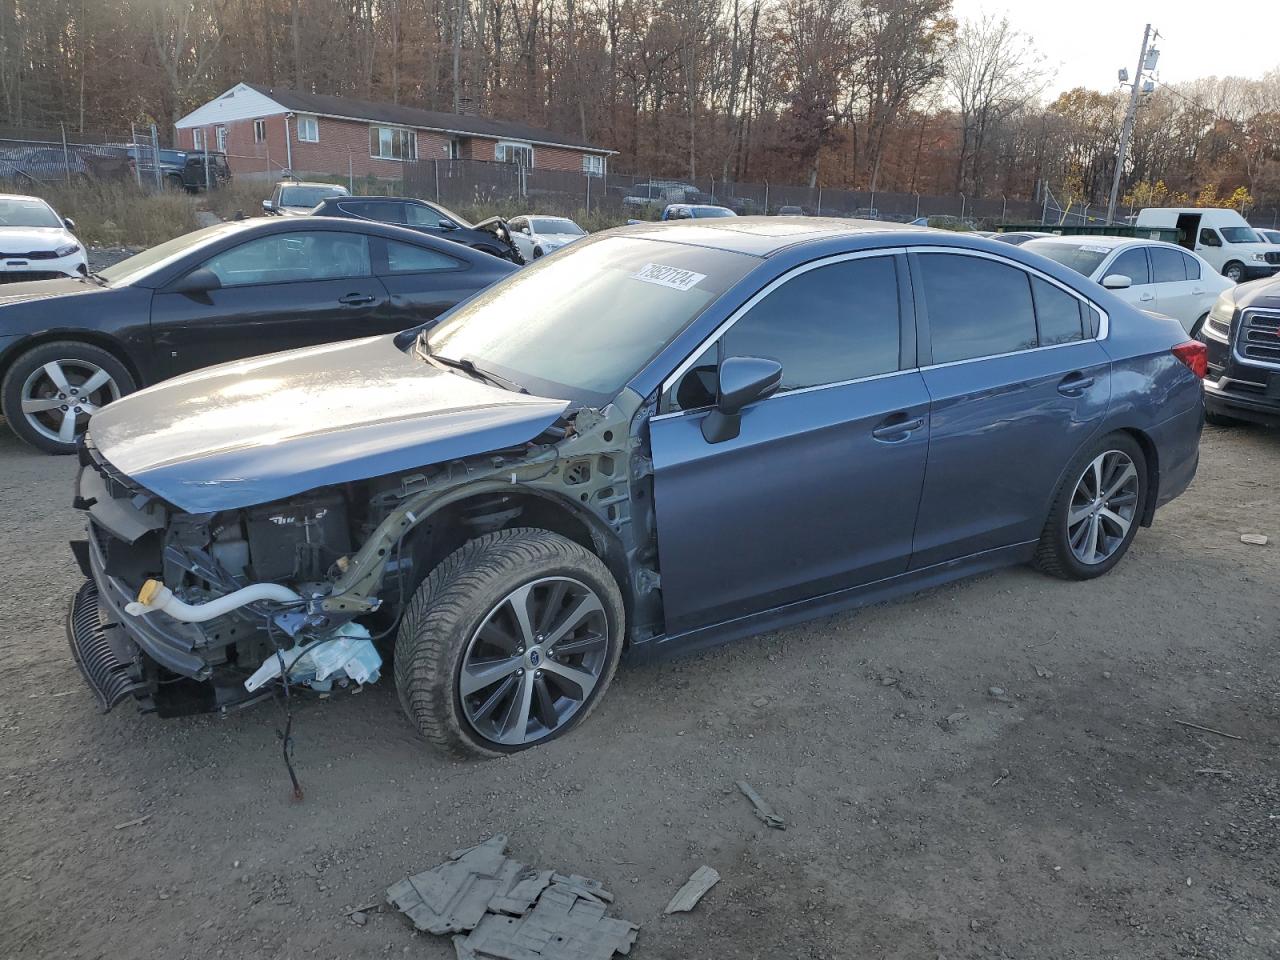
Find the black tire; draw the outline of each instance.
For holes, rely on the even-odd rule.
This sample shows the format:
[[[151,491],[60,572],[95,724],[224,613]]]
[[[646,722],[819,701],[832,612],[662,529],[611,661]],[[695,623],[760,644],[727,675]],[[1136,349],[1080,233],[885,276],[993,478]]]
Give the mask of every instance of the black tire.
[[[1147,461],[1141,447],[1128,433],[1116,432],[1100,439],[1074,458],[1065,474],[1042,532],[1033,562],[1038,569],[1049,575],[1072,580],[1085,580],[1095,578],[1109,572],[1123,557],[1129,548],[1140,524],[1149,494]],[[1084,563],[1073,551],[1068,530],[1068,519],[1073,500],[1083,476],[1095,459],[1110,452],[1118,452],[1128,457],[1136,469],[1137,477],[1136,501],[1133,505],[1133,514],[1127,531],[1107,557],[1099,562]]]
[[[18,356],[10,366],[0,386],[0,408],[14,433],[32,446],[50,453],[65,454],[75,452],[75,441],[65,442],[48,435],[53,423],[62,418],[60,409],[38,414],[23,412],[23,392],[29,378],[45,365],[59,360],[68,367],[67,380],[76,388],[86,380],[76,372],[96,368],[109,375],[112,387],[101,388],[93,393],[100,400],[108,394],[122,396],[137,390],[137,383],[125,364],[111,352],[95,345],[77,341],[53,341],[35,347]],[[88,419],[88,414],[76,417],[75,436],[82,434]],[[68,396],[68,405],[73,413],[75,401]]]
[[[435,567],[418,589],[404,613],[395,644],[393,673],[403,709],[422,736],[434,745],[457,756],[497,757],[548,742],[582,723],[599,702],[616,671],[623,644],[624,608],[619,588],[604,562],[583,547],[560,535],[542,529],[518,528],[495,532],[468,542]],[[520,744],[502,744],[484,736],[468,721],[460,692],[462,665],[473,636],[513,591],[546,577],[570,577],[590,588],[601,602],[607,625],[602,665],[594,686],[573,714],[545,736]]]
[[[1246,278],[1244,265],[1237,261],[1231,261],[1224,265],[1222,272],[1223,275],[1237,283],[1243,282]]]
[[[1206,423],[1216,427],[1225,428],[1232,428],[1242,425],[1244,421],[1206,409],[1205,418]]]
[[[1189,332],[1189,336],[1193,339],[1198,339],[1200,333],[1208,317],[1208,313],[1206,312],[1195,321]]]

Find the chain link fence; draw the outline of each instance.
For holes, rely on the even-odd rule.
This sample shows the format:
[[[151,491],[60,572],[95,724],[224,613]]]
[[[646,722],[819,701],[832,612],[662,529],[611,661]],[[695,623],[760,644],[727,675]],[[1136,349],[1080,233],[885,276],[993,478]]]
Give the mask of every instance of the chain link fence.
[[[33,188],[46,184],[66,184],[94,180],[139,180],[140,171],[147,170],[145,157],[142,163],[137,162],[139,149],[132,135],[71,134],[64,129],[0,128],[0,183],[7,189]],[[153,147],[158,139],[152,126],[146,133]]]
[[[403,193],[448,205],[484,207],[515,203],[540,212],[569,215],[582,211],[650,219],[669,203],[699,203],[726,206],[741,215],[799,212],[809,215],[882,219],[904,222],[921,217],[942,217],[979,223],[993,223],[1009,219],[1040,219],[1041,206],[1027,201],[914,193],[874,192],[783,184],[737,182],[710,177],[674,179],[610,173],[603,176],[474,160],[433,160],[405,163],[402,182]]]

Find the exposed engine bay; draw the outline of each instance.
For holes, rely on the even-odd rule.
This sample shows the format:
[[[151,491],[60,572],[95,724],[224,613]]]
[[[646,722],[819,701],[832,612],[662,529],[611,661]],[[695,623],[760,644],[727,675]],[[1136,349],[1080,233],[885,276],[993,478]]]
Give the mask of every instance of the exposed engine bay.
[[[281,681],[323,692],[376,681],[402,611],[428,571],[469,539],[510,526],[535,525],[561,529],[595,551],[615,572],[635,608],[631,636],[653,635],[661,621],[651,507],[651,468],[645,452],[648,408],[626,391],[606,410],[582,409],[526,445],[411,472],[338,484],[269,503],[201,514],[180,510],[117,471],[91,444],[85,444],[75,506],[88,513],[89,539],[73,546],[89,581],[73,606],[68,628],[74,654],[105,710],[131,695],[147,710],[171,716],[243,706],[271,693]]]

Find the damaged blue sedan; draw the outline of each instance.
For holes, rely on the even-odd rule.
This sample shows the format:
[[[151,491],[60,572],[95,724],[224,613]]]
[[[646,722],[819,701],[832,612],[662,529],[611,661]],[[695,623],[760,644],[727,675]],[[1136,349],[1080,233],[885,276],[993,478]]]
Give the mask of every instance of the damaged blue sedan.
[[[94,415],[82,450],[76,504],[88,517],[88,538],[74,547],[88,579],[73,600],[67,626],[75,658],[106,709],[131,696],[162,716],[246,705],[288,683],[300,689],[376,681],[388,655],[405,714],[427,740],[454,753],[494,756],[560,737],[585,719],[604,694],[622,656],[695,649],[1003,566],[1030,562],[1051,575],[1085,581],[1113,568],[1159,507],[1186,490],[1197,468],[1206,352],[1176,322],[1138,311],[1068,269],[1004,243],[883,223],[730,218],[672,226],[644,225],[587,239],[494,285],[427,327],[220,365],[129,395]]]

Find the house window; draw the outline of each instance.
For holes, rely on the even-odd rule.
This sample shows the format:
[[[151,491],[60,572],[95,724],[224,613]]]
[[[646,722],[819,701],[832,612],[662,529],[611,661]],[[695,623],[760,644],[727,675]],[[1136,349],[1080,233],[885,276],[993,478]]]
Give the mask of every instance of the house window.
[[[264,119],[255,119],[253,123],[254,137],[254,143],[259,144],[264,143],[266,139],[266,123]]]
[[[416,133],[412,130],[395,127],[370,127],[370,157],[393,160],[413,160],[417,159],[416,142]]]
[[[495,148],[495,159],[499,162],[512,163],[522,167],[532,168],[534,163],[533,147],[527,143],[500,141]]]
[[[318,125],[318,120],[315,116],[305,115],[298,115],[296,119],[297,127],[297,138],[299,142],[306,142],[315,143],[319,142]]]
[[[582,155],[582,170],[585,175],[595,177],[603,177],[605,168],[604,157],[596,155]]]
[[[226,151],[227,130],[225,126],[220,125],[215,128],[215,134],[218,151]]]
[[[204,149],[204,130],[197,128],[193,128],[192,132],[193,142],[193,149],[199,151]]]
[[[445,154],[447,159],[452,160],[460,159],[461,155],[461,151],[460,142],[456,139],[452,139],[447,141],[444,148]]]

